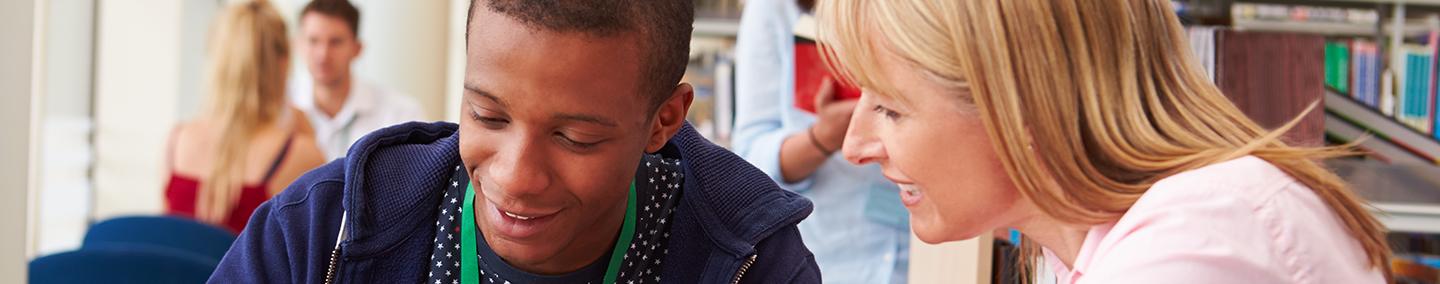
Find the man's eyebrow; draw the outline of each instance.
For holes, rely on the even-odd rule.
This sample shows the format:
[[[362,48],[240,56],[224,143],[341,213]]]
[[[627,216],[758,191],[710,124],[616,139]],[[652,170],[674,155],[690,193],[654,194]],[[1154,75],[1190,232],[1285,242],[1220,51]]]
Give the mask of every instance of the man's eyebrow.
[[[619,125],[612,120],[597,116],[582,114],[573,114],[564,113],[560,114],[556,114],[553,118],[560,120],[567,120],[585,122],[597,124],[610,127],[615,127]]]
[[[468,83],[464,84],[464,88],[470,92],[485,98],[487,98],[504,107],[508,107],[508,105],[505,101],[498,97],[482,89],[477,85]]]
[[[596,124],[609,127],[617,127],[618,123],[613,120],[599,116],[586,114],[566,113],[563,113],[552,116],[557,120],[563,120],[576,121]],[[503,107],[508,107],[507,102],[495,95],[480,88],[478,85],[467,83],[463,86],[469,92],[484,98],[490,99]]]

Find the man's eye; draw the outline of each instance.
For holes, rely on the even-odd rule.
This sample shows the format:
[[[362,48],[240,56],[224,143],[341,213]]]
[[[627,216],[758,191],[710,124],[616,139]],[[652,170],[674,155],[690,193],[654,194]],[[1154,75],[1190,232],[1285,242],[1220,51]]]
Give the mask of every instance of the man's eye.
[[[502,127],[509,123],[508,119],[494,117],[482,116],[476,112],[472,112],[471,115],[472,119],[483,124],[488,128],[493,128],[491,129]]]
[[[584,142],[578,141],[562,133],[556,133],[555,135],[556,139],[567,146],[573,147],[579,150],[587,150],[595,147],[603,141],[588,142]]]

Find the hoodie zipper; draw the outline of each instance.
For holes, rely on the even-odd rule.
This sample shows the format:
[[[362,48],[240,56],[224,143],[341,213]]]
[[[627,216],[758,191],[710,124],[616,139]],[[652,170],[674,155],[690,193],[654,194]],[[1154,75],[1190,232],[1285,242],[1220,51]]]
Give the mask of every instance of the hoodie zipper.
[[[751,254],[741,266],[732,280],[731,284],[738,284],[741,280],[744,275],[753,264],[756,260],[758,254]]]
[[[329,284],[333,283],[339,262],[340,243],[345,240],[345,228],[347,216],[347,213],[342,213],[342,217],[341,224],[337,238],[337,241],[331,253],[328,268],[325,275],[324,283]]]

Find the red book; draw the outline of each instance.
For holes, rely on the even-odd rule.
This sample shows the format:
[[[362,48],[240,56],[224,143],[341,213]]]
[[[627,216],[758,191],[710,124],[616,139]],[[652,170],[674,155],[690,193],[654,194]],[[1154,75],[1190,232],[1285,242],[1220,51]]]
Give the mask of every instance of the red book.
[[[820,50],[814,39],[814,32],[813,17],[809,15],[804,15],[797,21],[795,29],[794,59],[795,65],[794,104],[798,108],[815,114],[814,97],[828,77],[832,85],[833,95],[838,100],[845,100],[858,99],[862,93],[860,89],[842,83],[831,74],[820,54]]]

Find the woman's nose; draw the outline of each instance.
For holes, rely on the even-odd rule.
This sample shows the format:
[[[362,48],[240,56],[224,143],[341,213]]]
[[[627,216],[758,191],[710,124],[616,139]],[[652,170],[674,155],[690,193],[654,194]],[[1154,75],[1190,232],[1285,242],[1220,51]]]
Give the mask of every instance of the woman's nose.
[[[874,112],[864,111],[857,111],[852,114],[852,119],[845,136],[842,149],[842,153],[849,162],[856,164],[863,164],[875,162],[880,159],[885,158],[885,150],[883,145],[879,139],[875,135],[873,127],[875,116]]]

